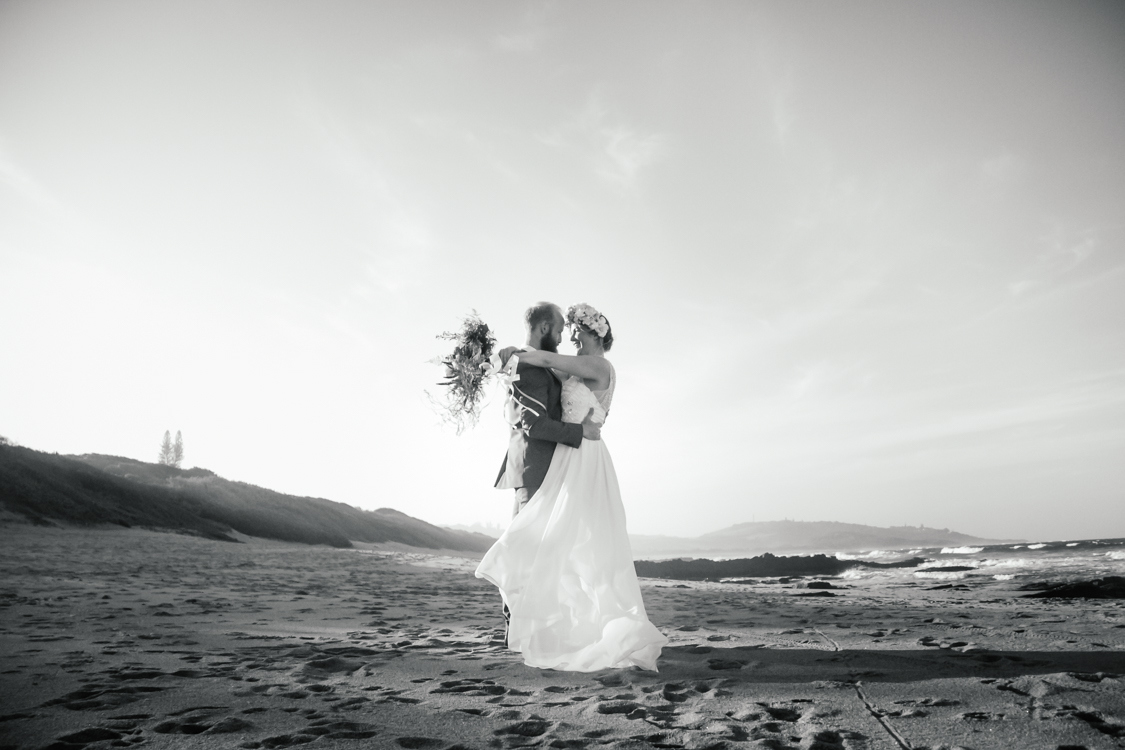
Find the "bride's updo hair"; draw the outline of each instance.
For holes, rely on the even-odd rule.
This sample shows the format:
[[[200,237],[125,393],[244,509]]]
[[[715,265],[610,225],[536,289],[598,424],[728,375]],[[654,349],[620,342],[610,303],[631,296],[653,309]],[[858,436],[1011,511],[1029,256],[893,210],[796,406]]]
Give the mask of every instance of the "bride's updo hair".
[[[611,349],[613,341],[612,327],[607,319],[603,314],[603,318],[606,320],[607,331],[604,337],[599,337],[604,350],[607,352]],[[591,331],[595,335],[597,334]]]

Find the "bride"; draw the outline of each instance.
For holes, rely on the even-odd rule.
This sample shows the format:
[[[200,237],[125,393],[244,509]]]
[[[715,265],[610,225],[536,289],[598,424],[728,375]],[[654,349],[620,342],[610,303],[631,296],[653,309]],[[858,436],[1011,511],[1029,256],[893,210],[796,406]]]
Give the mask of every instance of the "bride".
[[[543,483],[483,559],[475,574],[496,584],[510,612],[508,647],[521,652],[528,666],[586,672],[607,668],[635,666],[655,671],[657,657],[668,639],[649,622],[635,573],[618,482],[605,440],[583,440],[578,449],[558,443]],[[542,351],[513,351],[522,363],[553,369],[562,382],[563,422],[580,423],[593,408],[593,422],[603,423],[609,411],[615,387],[614,366],[604,357],[614,339],[607,319],[587,304],[570,307],[566,318],[577,357]]]

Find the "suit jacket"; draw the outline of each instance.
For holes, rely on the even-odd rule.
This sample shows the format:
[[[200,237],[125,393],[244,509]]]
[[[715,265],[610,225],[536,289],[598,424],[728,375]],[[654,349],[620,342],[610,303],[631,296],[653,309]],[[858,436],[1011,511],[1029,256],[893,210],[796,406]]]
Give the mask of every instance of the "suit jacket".
[[[516,368],[520,379],[513,384],[513,391],[509,396],[509,421],[512,426],[508,451],[496,481],[495,488],[537,487],[541,485],[552,459],[556,443],[562,443],[578,449],[582,440],[582,425],[562,422],[561,385],[549,370],[519,362]]]

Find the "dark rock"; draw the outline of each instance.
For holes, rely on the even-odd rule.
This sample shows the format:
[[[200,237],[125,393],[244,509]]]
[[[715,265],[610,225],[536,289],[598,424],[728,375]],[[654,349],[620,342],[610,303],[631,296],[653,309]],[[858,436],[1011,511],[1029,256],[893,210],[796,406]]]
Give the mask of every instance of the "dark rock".
[[[1125,599],[1125,577],[1117,576],[1109,576],[1104,578],[1060,584],[1055,585],[1042,591],[1028,595],[1024,598],[1078,598],[1101,599]]]
[[[921,558],[914,558],[896,563],[877,563],[854,560],[840,560],[835,557],[822,554],[806,556],[777,556],[767,553],[756,557],[716,561],[707,559],[648,561],[635,561],[636,574],[642,577],[687,580],[718,580],[724,578],[745,578],[780,577],[783,582],[800,576],[834,576],[854,567],[885,568],[916,567],[925,561]]]

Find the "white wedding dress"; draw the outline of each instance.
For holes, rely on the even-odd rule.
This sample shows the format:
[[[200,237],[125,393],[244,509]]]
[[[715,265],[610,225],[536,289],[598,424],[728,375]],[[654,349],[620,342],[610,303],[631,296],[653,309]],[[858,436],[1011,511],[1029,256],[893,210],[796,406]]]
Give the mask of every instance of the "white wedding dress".
[[[657,658],[668,639],[649,623],[635,572],[618,482],[608,450],[603,440],[583,440],[578,450],[558,443],[543,484],[481,561],[475,575],[495,583],[510,611],[508,647],[521,652],[527,665],[542,668],[586,672],[607,668],[636,666],[655,671]],[[609,389],[594,393],[576,376],[562,384],[563,422],[581,423],[592,406],[596,423],[604,422],[614,394],[615,376],[612,367]]]

